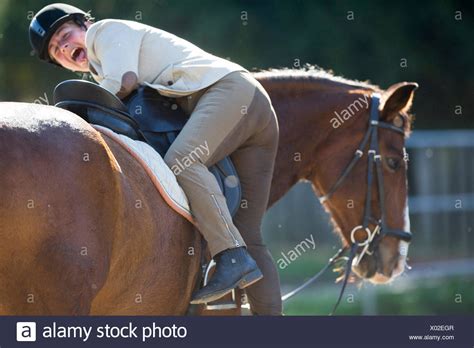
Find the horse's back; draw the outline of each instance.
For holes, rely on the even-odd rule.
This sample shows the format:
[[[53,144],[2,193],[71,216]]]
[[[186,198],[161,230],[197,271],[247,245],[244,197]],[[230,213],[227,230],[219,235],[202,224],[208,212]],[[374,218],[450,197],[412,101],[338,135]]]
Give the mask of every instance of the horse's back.
[[[104,314],[161,314],[161,297],[173,304],[177,303],[176,295],[189,296],[189,271],[196,267],[196,260],[186,258],[186,250],[175,250],[195,246],[196,239],[189,224],[170,210],[152,187],[143,170],[113,143],[108,144],[90,125],[72,113],[52,107],[18,103],[0,103],[0,190],[2,197],[0,204],[0,282],[0,295],[5,300],[0,308],[1,314],[86,314],[92,312]],[[189,269],[180,279],[174,272],[183,271],[178,255]],[[171,273],[177,280],[173,284],[159,284],[160,280],[172,281]],[[164,306],[163,313],[172,313],[172,308]]]

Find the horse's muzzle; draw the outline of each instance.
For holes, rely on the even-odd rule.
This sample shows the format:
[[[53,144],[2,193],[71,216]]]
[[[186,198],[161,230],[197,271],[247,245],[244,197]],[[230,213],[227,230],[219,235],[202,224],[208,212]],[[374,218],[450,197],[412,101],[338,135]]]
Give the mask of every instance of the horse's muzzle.
[[[371,255],[367,254],[362,259],[357,266],[356,264],[353,268],[354,273],[361,278],[366,279],[373,283],[378,284],[389,282],[402,273],[404,269],[404,258],[400,257],[398,251],[381,244],[376,247]]]

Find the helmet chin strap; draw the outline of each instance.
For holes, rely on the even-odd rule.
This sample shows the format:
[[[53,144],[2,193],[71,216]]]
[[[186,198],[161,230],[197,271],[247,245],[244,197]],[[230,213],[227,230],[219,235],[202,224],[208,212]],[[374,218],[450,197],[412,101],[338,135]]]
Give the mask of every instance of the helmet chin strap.
[[[74,23],[78,25],[79,27],[85,31],[89,30],[88,29],[87,25],[85,24],[89,21],[87,21],[81,18],[75,18],[74,21]]]

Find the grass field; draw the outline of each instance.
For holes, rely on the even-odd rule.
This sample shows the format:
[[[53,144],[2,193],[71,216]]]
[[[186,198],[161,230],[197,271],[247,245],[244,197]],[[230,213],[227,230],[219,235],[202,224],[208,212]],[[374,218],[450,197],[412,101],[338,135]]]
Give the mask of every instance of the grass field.
[[[366,282],[360,282],[356,284],[349,284],[336,314],[353,315],[413,315],[474,314],[474,273],[468,269],[464,274],[455,266],[448,264],[455,259],[446,258],[445,262],[431,255],[431,259],[418,257],[420,263],[412,265],[413,269],[389,284],[376,286]],[[342,284],[335,284],[336,275],[329,269],[322,278],[298,295],[284,303],[284,314],[289,315],[328,315],[336,302]],[[321,248],[314,251],[309,251],[303,254],[284,268],[278,268],[284,294],[300,285],[324,267],[329,257],[335,253],[336,248]],[[275,261],[282,257],[279,251],[291,249],[292,245],[272,245],[270,249]],[[441,266],[445,266],[443,272],[434,275],[433,271],[439,271]]]
[[[375,286],[368,284],[358,288],[353,285],[349,286],[336,314],[353,315],[367,314],[372,315],[409,315],[474,314],[474,278],[458,277],[445,278],[405,283],[401,285],[394,284],[390,285]],[[321,286],[315,285],[288,301],[284,306],[284,314],[289,315],[326,315],[331,312],[333,306],[336,302],[340,286],[325,284]]]

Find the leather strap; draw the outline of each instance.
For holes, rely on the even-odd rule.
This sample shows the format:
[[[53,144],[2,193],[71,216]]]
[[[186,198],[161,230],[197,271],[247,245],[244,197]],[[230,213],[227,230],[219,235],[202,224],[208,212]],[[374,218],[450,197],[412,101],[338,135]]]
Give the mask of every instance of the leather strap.
[[[337,190],[342,184],[355,166],[363,156],[365,149],[369,142],[368,158],[367,181],[367,190],[364,211],[363,221],[360,227],[367,231],[367,240],[364,242],[353,241],[350,246],[340,249],[318,273],[294,290],[282,297],[282,301],[286,301],[301,291],[315,281],[331,266],[336,262],[342,259],[343,252],[350,250],[346,265],[343,284],[337,301],[330,315],[335,313],[340,303],[352,270],[352,264],[359,248],[363,248],[359,256],[358,263],[371,246],[373,248],[379,243],[383,236],[388,235],[398,238],[407,242],[411,242],[412,236],[411,231],[406,231],[388,228],[386,221],[385,198],[382,161],[378,140],[378,128],[384,128],[405,135],[404,129],[400,128],[388,123],[379,121],[379,115],[380,95],[373,92],[368,128],[358,148],[355,152],[353,158],[345,168],[339,178],[326,194],[320,197],[321,203],[326,202]],[[373,218],[371,213],[372,197],[372,189],[374,178],[374,170],[376,177],[379,196],[378,197],[381,215],[379,220]],[[369,228],[370,222],[377,227],[371,232]],[[357,227],[352,231],[354,232],[359,228]]]

